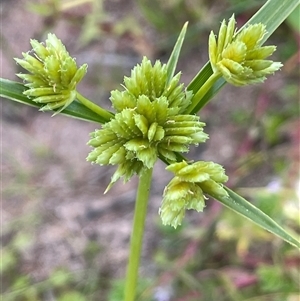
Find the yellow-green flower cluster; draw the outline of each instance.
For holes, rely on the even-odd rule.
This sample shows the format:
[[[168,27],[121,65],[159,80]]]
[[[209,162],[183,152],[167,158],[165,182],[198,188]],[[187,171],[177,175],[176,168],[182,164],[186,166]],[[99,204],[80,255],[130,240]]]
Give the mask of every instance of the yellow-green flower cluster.
[[[164,225],[170,225],[175,228],[180,225],[184,217],[186,209],[193,209],[199,212],[202,211],[205,205],[205,194],[208,194],[216,196],[226,196],[228,195],[225,189],[223,188],[222,183],[226,182],[228,179],[222,166],[212,162],[207,162],[201,161],[190,164],[184,161],[172,164],[165,169],[174,173],[175,177],[170,182],[165,189],[162,204],[159,211],[162,221]]]
[[[147,58],[143,58],[141,65],[137,65],[132,71],[131,76],[124,79],[124,91],[111,91],[111,99],[113,106],[117,112],[112,120],[104,125],[102,129],[97,130],[91,134],[91,140],[87,143],[94,148],[86,160],[102,165],[120,165],[112,178],[111,184],[123,176],[126,182],[135,174],[139,174],[143,168],[152,168],[158,157],[168,162],[176,162],[176,152],[187,152],[190,144],[197,144],[205,141],[209,136],[203,132],[204,123],[200,122],[198,116],[181,114],[190,102],[192,94],[184,90],[183,84],[179,84],[180,74],[175,76],[167,83],[167,67],[158,61],[153,66]]]
[[[76,97],[76,87],[86,73],[87,69],[87,65],[85,64],[78,68],[75,59],[70,56],[62,42],[53,34],[49,33],[46,41],[44,45],[36,40],[31,40],[31,44],[33,48],[31,52],[23,53],[23,59],[16,58],[17,63],[32,74],[16,74],[22,79],[28,83],[25,84],[29,89],[23,92],[34,101],[38,103],[45,104],[41,109],[43,111],[61,108],[56,113],[60,112],[70,104]]]
[[[222,21],[217,40],[213,32],[210,33],[209,40],[209,56],[211,65],[214,72],[221,73],[225,80],[231,84],[239,86],[263,82],[266,78],[266,76],[273,73],[279,69],[282,65],[281,63],[265,59],[269,56],[276,50],[276,46],[261,46],[261,42],[266,32],[266,27],[262,23],[247,26],[237,34],[235,31],[235,20],[234,15],[229,19],[228,26],[224,20]]]

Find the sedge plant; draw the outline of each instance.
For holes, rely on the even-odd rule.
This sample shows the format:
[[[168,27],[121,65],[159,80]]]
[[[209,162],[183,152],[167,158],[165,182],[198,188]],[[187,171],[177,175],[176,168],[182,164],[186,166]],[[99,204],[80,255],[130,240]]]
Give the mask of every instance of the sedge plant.
[[[208,44],[209,61],[186,87],[180,83],[181,72],[174,74],[188,24],[184,25],[167,63],[163,64],[158,60],[153,64],[146,56],[132,71],[130,76],[124,78],[124,84],[120,90],[112,90],[110,98],[114,112],[108,111],[81,95],[76,88],[87,72],[87,65],[77,66],[75,59],[71,57],[62,42],[53,34],[49,34],[45,44],[31,39],[32,50],[15,61],[28,72],[17,74],[25,83],[17,83],[1,79],[1,95],[8,99],[39,107],[41,111],[54,111],[53,117],[58,113],[101,124],[98,129],[91,133],[88,145],[92,146],[86,161],[99,165],[116,165],[116,169],[105,192],[109,191],[115,182],[122,179],[126,182],[136,175],[140,178],[137,190],[124,297],[125,301],[135,301],[141,249],[154,164],[161,159],[166,165],[166,170],[172,173],[173,177],[162,192],[162,202],[158,212],[164,225],[169,225],[175,228],[181,225],[186,210],[193,209],[201,213],[209,196],[296,247],[300,249],[300,242],[288,233],[270,217],[226,186],[228,178],[223,167],[215,162],[198,161],[193,163],[186,156],[190,146],[205,142],[209,137],[204,131],[205,124],[197,114],[226,83],[239,86],[261,83],[271,74],[280,69],[281,63],[272,61],[268,58],[275,50],[276,46],[261,46],[270,35],[297,5],[298,1],[269,0],[243,28],[237,30],[234,14],[228,21],[223,20],[218,33],[210,32]]]

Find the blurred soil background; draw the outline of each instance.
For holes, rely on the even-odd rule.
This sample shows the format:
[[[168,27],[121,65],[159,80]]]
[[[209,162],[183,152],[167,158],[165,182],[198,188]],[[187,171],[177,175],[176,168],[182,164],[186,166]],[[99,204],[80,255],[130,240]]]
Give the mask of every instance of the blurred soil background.
[[[95,166],[87,162],[89,134],[100,125],[45,113],[5,100],[1,100],[1,215],[2,263],[1,296],[3,301],[55,301],[121,301],[127,260],[137,180],[133,179],[125,185],[120,181],[107,194],[103,193],[115,168]],[[181,28],[186,20],[190,23],[177,68],[182,71],[182,82],[187,84],[208,60],[207,41],[210,30],[218,30],[221,20],[235,12],[239,28],[258,10],[265,1],[145,0],[134,1],[68,0],[29,1],[1,0],[1,77],[18,81],[14,74],[21,71],[13,59],[30,49],[29,39],[45,40],[48,32],[53,32],[63,41],[71,55],[76,57],[78,64],[88,63],[89,69],[79,88],[81,94],[110,109],[109,98],[111,89],[119,89],[124,77],[145,55],[153,61],[160,59],[166,63]],[[163,189],[170,179],[163,163],[158,163],[155,169],[143,248],[139,296],[137,300],[168,301],[238,301],[242,300],[261,301],[299,301],[299,252],[285,243],[224,208],[214,200],[209,199],[203,213],[188,212],[183,225],[176,230],[162,226],[158,215]],[[272,59],[282,61],[285,67],[261,85],[238,88],[227,85],[201,113],[201,118],[207,124],[205,131],[211,136],[207,143],[191,150],[188,158],[218,162],[224,166],[230,178],[228,185],[270,215],[292,233],[300,233],[299,184],[299,144],[300,138],[299,99],[299,15],[295,14],[279,27],[267,43],[279,46]]]

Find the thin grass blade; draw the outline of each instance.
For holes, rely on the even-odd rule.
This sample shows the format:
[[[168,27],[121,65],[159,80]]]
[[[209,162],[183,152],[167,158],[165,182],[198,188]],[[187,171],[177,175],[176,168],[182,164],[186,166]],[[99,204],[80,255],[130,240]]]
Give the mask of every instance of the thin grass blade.
[[[272,233],[294,246],[300,249],[300,241],[295,238],[288,233],[278,224],[270,217],[258,208],[253,205],[245,199],[230,189],[224,186],[230,197],[225,197],[219,198],[221,197],[210,195],[218,201],[230,209],[248,219],[259,226]]]
[[[167,84],[169,83],[174,75],[176,68],[182,45],[183,43],[187,28],[188,24],[188,22],[186,22],[183,27],[177,40],[173,50],[168,61],[167,66]]]

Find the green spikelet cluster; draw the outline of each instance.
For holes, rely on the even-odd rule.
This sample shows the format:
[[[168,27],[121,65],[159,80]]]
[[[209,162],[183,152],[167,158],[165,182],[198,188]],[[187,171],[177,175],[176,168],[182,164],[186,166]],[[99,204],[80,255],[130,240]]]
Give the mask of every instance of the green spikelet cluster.
[[[46,41],[44,45],[36,40],[31,40],[31,44],[33,48],[31,52],[23,53],[23,59],[16,58],[15,61],[31,74],[18,74],[16,75],[28,83],[25,84],[29,89],[23,92],[34,101],[38,103],[45,104],[41,109],[43,111],[59,109],[55,114],[57,114],[68,106],[76,97],[76,87],[86,73],[87,69],[87,65],[85,64],[78,68],[75,59],[70,56],[62,42],[53,34],[49,33]]]
[[[176,228],[182,221],[184,217],[186,209],[193,209],[199,212],[202,211],[205,205],[205,193],[214,195],[227,196],[226,190],[222,187],[222,183],[226,182],[228,179],[222,166],[217,163],[200,161],[189,165],[187,162],[183,161],[182,162],[169,165],[166,169],[174,173],[175,177],[170,182],[165,189],[162,204],[159,211],[163,224],[172,226]]]
[[[167,68],[158,61],[153,66],[149,60],[144,57],[141,64],[136,66],[131,72],[131,76],[124,79],[124,91],[111,91],[111,102],[117,113],[112,120],[104,125],[102,129],[97,130],[91,134],[91,138],[88,144],[94,148],[86,160],[102,165],[120,165],[112,178],[111,185],[122,176],[126,182],[135,174],[139,174],[143,168],[152,168],[159,156],[170,162],[176,162],[176,152],[187,152],[190,144],[197,144],[205,141],[209,136],[203,132],[204,123],[200,122],[198,116],[182,114],[190,102],[192,96],[191,92],[186,92],[182,84],[179,84],[180,74],[175,75],[167,84]]]
[[[221,25],[217,40],[212,30],[209,37],[209,55],[210,61],[213,71],[221,73],[225,80],[231,84],[239,86],[263,82],[266,78],[266,76],[273,73],[279,69],[282,65],[281,63],[265,59],[269,56],[276,50],[276,46],[261,46],[262,39],[266,32],[266,26],[261,23],[247,26],[237,34],[235,32],[235,19],[233,14],[227,25],[224,19]]]

